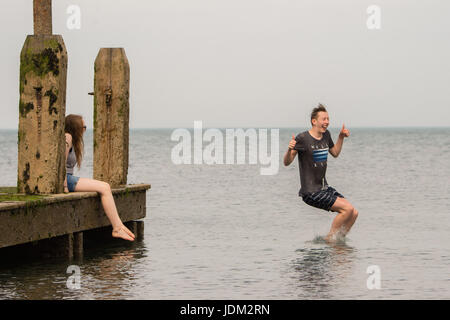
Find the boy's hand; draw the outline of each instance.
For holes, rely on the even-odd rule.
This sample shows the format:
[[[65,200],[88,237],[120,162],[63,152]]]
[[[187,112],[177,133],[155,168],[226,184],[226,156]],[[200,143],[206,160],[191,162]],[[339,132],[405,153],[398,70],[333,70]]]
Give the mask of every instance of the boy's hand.
[[[343,138],[348,137],[349,137],[350,133],[348,129],[345,128],[345,124],[344,123],[340,132],[339,136]]]
[[[289,150],[294,150],[294,148],[296,144],[295,136],[293,135],[292,134],[292,138],[289,143]]]

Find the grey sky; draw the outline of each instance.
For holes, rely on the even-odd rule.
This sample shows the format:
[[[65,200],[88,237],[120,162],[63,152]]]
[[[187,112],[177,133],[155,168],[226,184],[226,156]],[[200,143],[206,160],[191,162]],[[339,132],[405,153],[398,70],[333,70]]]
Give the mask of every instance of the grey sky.
[[[450,1],[442,0],[421,1],[411,0],[368,1],[362,0],[154,0],[91,0],[77,1],[53,0],[53,33],[63,35],[69,56],[66,113],[81,113],[92,128],[93,104],[92,97],[86,94],[93,89],[93,63],[100,47],[124,47],[131,67],[130,124],[132,128],[157,127],[193,127],[193,120],[203,120],[203,127],[303,127],[309,124],[308,116],[312,107],[321,102],[328,106],[332,126],[341,126],[343,121],[348,127],[375,126],[450,126],[450,120]],[[3,98],[0,128],[18,128],[19,57],[26,35],[33,33],[32,14],[32,0],[2,1],[0,25],[3,34],[0,55],[0,85]],[[67,7],[73,3],[81,7],[81,30],[70,30],[66,27]],[[366,25],[368,6],[373,4],[381,7],[381,30],[369,30]]]

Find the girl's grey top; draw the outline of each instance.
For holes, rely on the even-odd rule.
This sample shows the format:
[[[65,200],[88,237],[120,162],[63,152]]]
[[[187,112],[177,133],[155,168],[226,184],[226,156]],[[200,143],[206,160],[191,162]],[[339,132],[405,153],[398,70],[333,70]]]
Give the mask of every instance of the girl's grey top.
[[[66,173],[71,174],[73,174],[74,167],[76,164],[76,157],[73,146],[69,151],[68,157],[67,158],[66,169]]]

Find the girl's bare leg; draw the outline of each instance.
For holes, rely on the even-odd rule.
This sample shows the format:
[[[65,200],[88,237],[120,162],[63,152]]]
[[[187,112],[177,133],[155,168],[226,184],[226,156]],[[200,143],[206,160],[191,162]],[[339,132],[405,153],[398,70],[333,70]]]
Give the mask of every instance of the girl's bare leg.
[[[102,204],[105,212],[112,225],[113,229],[112,236],[115,237],[120,238],[131,241],[135,240],[135,235],[124,225],[120,218],[118,214],[112,194],[110,186],[108,183],[102,181],[86,178],[80,178],[77,183],[75,187],[75,191],[80,192],[90,192],[88,191],[98,192],[100,195]]]

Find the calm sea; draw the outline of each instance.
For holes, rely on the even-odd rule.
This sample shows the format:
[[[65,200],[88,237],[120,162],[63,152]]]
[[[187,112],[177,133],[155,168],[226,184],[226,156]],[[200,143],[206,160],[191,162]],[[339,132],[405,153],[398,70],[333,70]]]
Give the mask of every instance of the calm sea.
[[[334,214],[309,207],[298,198],[299,178],[297,161],[287,168],[282,165],[282,157],[291,136],[304,129],[280,129],[280,167],[277,175],[260,175],[261,165],[174,165],[171,159],[171,150],[178,143],[170,140],[172,130],[141,129],[130,131],[130,161],[128,183],[150,183],[152,187],[147,194],[147,216],[145,220],[145,241],[136,244],[100,243],[95,249],[87,250],[82,260],[42,259],[27,261],[0,261],[0,299],[434,299],[450,299],[450,128],[351,129],[351,137],[346,140],[341,155],[336,159],[329,157],[327,176],[328,182],[351,201],[359,211],[359,218],[344,244],[330,246],[316,240],[328,232]],[[14,186],[17,180],[17,131],[0,130],[0,186]],[[74,175],[92,178],[92,132],[88,131],[85,137],[86,147],[83,168]],[[67,289],[67,266],[77,264],[81,271],[81,289]],[[336,140],[338,129],[331,129],[332,137]]]

